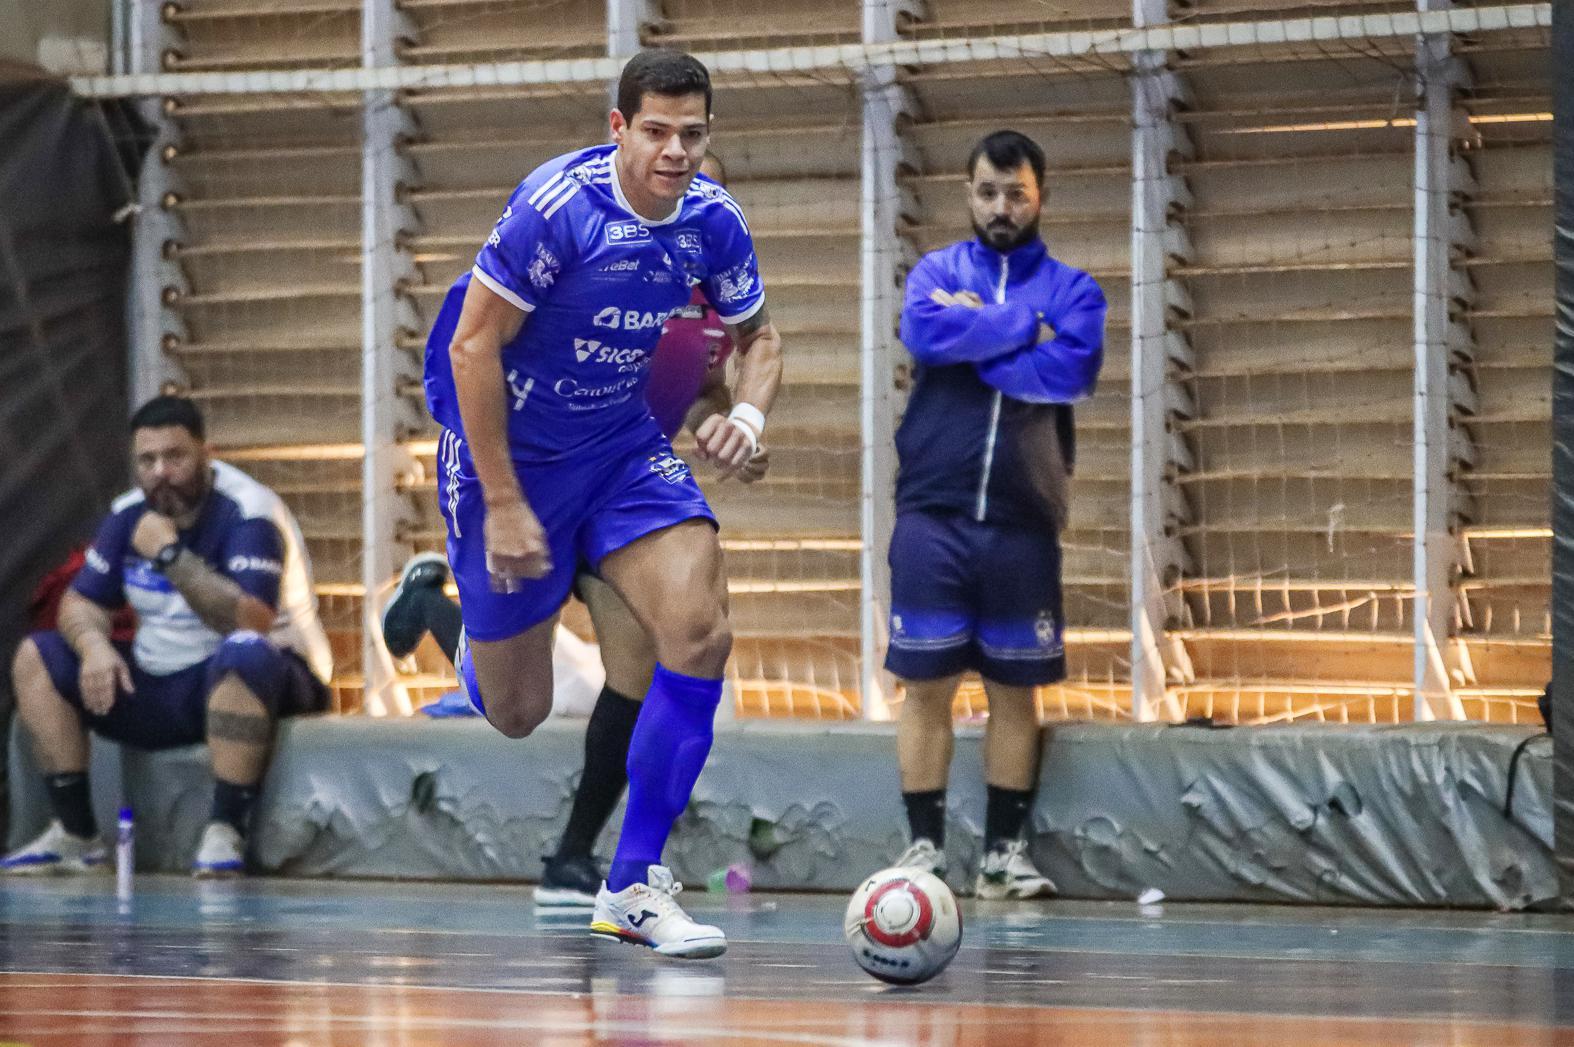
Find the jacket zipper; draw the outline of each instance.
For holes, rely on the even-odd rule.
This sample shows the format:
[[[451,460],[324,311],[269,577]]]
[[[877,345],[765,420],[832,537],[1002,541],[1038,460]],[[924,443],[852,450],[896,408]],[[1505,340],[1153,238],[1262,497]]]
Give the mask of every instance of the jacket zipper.
[[[986,439],[984,457],[976,501],[975,518],[976,522],[984,522],[987,511],[987,494],[995,448],[1003,394],[997,389],[992,396],[990,421]],[[1002,254],[1000,276],[995,295],[995,304],[1004,304],[1009,267],[1009,257]]]

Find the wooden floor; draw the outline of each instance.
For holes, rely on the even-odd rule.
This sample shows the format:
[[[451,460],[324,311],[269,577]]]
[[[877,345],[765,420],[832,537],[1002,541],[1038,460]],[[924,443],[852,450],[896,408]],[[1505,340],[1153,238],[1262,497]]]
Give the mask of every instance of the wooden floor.
[[[174,878],[141,880],[133,902],[117,903],[105,878],[0,882],[0,1045],[512,1045],[637,1044],[946,1045],[1123,1047],[1574,1045],[1574,919],[1563,916],[1184,905],[1143,908],[1127,903],[967,904],[964,948],[945,975],[915,990],[881,986],[855,968],[839,938],[840,898],[802,895],[682,896],[691,909],[727,929],[734,946],[721,960],[684,963],[588,937],[582,915],[537,918],[524,887],[284,881],[201,884]]]

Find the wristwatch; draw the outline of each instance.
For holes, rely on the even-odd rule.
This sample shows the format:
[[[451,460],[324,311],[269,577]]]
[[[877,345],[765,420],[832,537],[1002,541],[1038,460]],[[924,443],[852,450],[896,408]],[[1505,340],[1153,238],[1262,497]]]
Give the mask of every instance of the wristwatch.
[[[160,573],[165,572],[180,555],[184,551],[182,545],[177,541],[169,543],[156,552],[150,561],[152,568]]]

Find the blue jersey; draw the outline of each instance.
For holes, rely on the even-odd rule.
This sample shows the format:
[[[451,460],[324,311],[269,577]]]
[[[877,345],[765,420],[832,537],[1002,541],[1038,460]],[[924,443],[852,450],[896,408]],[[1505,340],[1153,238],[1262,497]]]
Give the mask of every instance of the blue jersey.
[[[293,516],[274,492],[225,462],[213,462],[213,486],[192,525],[179,533],[182,545],[245,592],[278,612],[270,637],[280,646],[296,650],[324,682],[332,677],[332,653],[318,614],[317,600],[302,536]],[[105,608],[117,609],[129,603],[139,618],[132,651],[137,664],[151,675],[169,675],[201,662],[216,651],[225,638],[204,623],[172,583],[132,547],[131,538],[147,507],[143,492],[135,489],[117,499],[86,554],[84,566],[73,581],[74,591]]]
[[[468,284],[474,279],[528,314],[519,335],[502,348],[510,451],[517,461],[556,461],[593,448],[612,450],[642,444],[650,415],[643,394],[653,352],[667,319],[686,307],[697,284],[727,324],[740,323],[763,306],[763,289],[750,233],[740,207],[721,186],[697,176],[673,215],[659,223],[643,219],[629,207],[616,174],[614,146],[604,145],[561,156],[539,167],[516,189],[470,271],[459,278],[445,300],[426,343],[425,388],[431,415],[448,430],[463,435],[448,352]]]

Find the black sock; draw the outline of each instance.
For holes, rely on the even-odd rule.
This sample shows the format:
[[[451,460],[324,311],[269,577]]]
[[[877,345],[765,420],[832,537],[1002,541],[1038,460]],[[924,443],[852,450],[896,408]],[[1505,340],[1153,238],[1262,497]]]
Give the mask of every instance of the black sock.
[[[230,824],[243,838],[247,833],[249,817],[259,791],[256,785],[239,785],[221,780],[216,780],[210,819]]]
[[[922,838],[930,839],[937,849],[944,849],[946,789],[928,791],[904,792],[902,796],[906,808],[911,838],[915,840]]]
[[[421,592],[421,607],[426,626],[451,664],[456,662],[462,619],[459,605],[448,598],[440,586],[431,586]]]
[[[987,789],[986,822],[986,851],[1000,850],[1007,843],[1020,838],[1034,795],[1033,790],[1017,790],[989,785]]]
[[[88,774],[84,772],[69,772],[44,776],[52,810],[67,832],[79,838],[92,838],[97,836],[98,829],[92,808]]]
[[[584,766],[569,818],[557,851],[559,857],[591,856],[596,841],[619,800],[627,783],[627,763],[630,741],[642,703],[604,686],[587,724]]]

